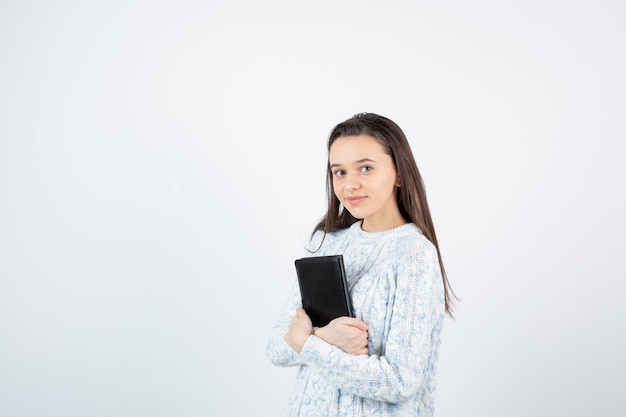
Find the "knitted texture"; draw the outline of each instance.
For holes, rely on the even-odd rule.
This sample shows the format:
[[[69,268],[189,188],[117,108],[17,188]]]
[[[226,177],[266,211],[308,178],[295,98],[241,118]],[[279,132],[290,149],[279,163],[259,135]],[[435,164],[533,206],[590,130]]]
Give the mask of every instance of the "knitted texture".
[[[319,250],[306,256],[343,254],[348,284],[355,315],[368,325],[368,355],[350,355],[311,334],[298,355],[283,339],[297,307],[302,306],[297,280],[293,285],[292,293],[271,333],[267,346],[267,357],[277,366],[299,366],[293,392],[284,415],[288,417],[414,416],[432,416],[434,411],[435,382],[440,336],[445,316],[443,284],[436,249],[413,223],[382,232],[369,233],[361,229],[359,221],[349,228],[328,234]],[[322,232],[317,232],[311,241],[309,251],[316,251],[322,240]]]

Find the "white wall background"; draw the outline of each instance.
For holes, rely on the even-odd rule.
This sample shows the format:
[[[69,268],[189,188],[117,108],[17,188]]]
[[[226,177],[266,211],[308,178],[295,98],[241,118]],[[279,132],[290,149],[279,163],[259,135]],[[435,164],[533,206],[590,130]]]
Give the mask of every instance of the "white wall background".
[[[37,416],[277,416],[284,408],[295,372],[272,366],[264,357],[265,340],[294,279],[293,260],[324,207],[325,139],[333,125],[359,111],[377,112],[396,120],[409,136],[426,183],[450,282],[462,300],[445,330],[441,354],[437,404],[437,416],[623,416],[626,412],[620,393],[626,385],[625,233],[626,5],[620,1],[577,1],[475,2],[343,1],[108,1],[25,1],[0,3],[0,415],[4,417]]]

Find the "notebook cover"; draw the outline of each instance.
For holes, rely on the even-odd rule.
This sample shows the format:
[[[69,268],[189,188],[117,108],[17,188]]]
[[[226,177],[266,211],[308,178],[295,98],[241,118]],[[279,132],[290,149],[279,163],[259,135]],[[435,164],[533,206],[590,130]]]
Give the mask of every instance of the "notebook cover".
[[[308,257],[295,260],[295,264],[301,293],[303,307],[310,318],[314,327],[322,327],[326,325],[332,320],[341,316],[353,317],[352,307],[346,279],[342,255],[334,255],[330,256]]]

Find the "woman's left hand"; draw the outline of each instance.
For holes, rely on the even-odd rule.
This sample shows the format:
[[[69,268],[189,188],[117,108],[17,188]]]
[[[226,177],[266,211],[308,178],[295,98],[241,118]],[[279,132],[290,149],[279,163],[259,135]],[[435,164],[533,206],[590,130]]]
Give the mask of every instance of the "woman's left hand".
[[[288,345],[294,349],[299,354],[304,344],[312,333],[312,323],[309,317],[303,308],[298,308],[294,316],[291,321],[290,326],[287,332],[284,336],[284,338]]]

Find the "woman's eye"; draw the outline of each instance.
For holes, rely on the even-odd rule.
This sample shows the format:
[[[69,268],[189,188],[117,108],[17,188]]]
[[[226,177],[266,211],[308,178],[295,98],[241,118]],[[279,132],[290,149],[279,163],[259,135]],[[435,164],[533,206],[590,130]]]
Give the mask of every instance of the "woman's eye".
[[[360,168],[360,172],[367,172],[371,171],[372,168],[369,166],[364,166]]]
[[[333,174],[338,177],[342,177],[344,175],[344,171],[340,170],[335,170]]]

